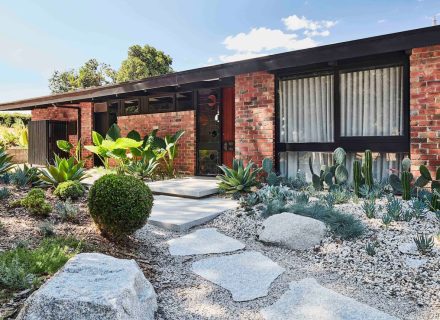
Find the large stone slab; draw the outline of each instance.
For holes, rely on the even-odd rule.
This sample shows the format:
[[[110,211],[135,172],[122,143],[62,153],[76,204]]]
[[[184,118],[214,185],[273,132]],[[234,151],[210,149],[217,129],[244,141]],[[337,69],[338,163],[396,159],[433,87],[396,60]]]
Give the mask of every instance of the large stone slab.
[[[60,319],[85,320],[120,320],[124,319],[147,320],[154,319],[154,314],[157,309],[156,295],[152,286],[145,277],[135,261],[120,259],[97,253],[83,253],[76,256],[68,261],[64,268],[38,290],[27,300],[18,317],[22,320],[56,320]]]
[[[284,246],[291,249],[298,250],[306,250],[312,248],[316,245],[320,244],[326,233],[326,227],[324,223],[315,219],[291,213],[283,213],[274,215],[266,219],[263,224],[263,229],[259,235],[259,240],[263,242]]]
[[[210,254],[230,252],[242,249],[246,246],[242,242],[227,236],[219,232],[214,228],[207,228],[198,230],[192,233],[176,239],[168,240],[170,255],[181,256],[201,254]]]
[[[159,181],[149,182],[147,183],[151,190],[155,194],[160,194],[174,196],[193,198],[201,198],[218,193],[218,182],[215,178],[207,177],[185,177],[187,178],[172,179]]]
[[[223,212],[237,207],[237,201],[233,200],[214,197],[210,198],[197,199],[193,199],[156,195],[154,198],[154,203],[150,217],[148,221],[149,223],[166,229],[180,232],[185,231],[192,227],[205,223],[213,219]]]
[[[262,316],[267,320],[314,320],[318,319],[333,320],[394,320],[398,319],[387,314],[355,300],[337,293],[319,285],[315,279],[311,278],[307,278],[300,281],[290,283],[290,288],[287,292],[283,294],[277,302],[261,311]]]
[[[247,301],[262,297],[267,295],[270,285],[278,276],[284,272],[284,268],[281,267],[275,262],[256,251],[248,251],[243,253],[226,256],[208,258],[194,262],[192,266],[192,271],[202,277],[230,291],[234,301]]]

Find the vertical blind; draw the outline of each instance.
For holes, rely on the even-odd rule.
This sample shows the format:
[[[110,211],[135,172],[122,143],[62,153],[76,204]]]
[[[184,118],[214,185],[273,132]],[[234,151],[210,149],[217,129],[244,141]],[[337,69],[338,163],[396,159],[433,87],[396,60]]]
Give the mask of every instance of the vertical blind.
[[[398,136],[403,134],[403,121],[402,117],[403,103],[403,91],[402,66],[391,67],[361,71],[341,73],[340,78],[341,124],[341,136]]]
[[[322,75],[324,76],[311,77],[289,80],[284,80],[280,81],[280,142],[293,143],[316,142],[333,142],[333,122],[334,124],[333,115],[333,83],[334,75]]]

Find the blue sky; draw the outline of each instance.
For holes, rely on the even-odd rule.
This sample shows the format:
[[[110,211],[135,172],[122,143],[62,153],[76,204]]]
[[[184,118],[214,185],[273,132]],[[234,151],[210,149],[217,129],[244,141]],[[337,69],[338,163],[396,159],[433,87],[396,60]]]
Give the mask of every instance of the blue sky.
[[[0,102],[48,94],[48,79],[54,70],[62,70],[79,66],[91,57],[118,68],[120,63],[126,56],[128,47],[133,44],[149,44],[171,55],[174,60],[173,66],[175,70],[182,70],[267,54],[338,42],[422,27],[431,26],[434,14],[440,22],[440,0],[351,0],[305,1],[223,0],[149,1],[89,0],[61,1],[37,0],[2,0],[0,4]]]

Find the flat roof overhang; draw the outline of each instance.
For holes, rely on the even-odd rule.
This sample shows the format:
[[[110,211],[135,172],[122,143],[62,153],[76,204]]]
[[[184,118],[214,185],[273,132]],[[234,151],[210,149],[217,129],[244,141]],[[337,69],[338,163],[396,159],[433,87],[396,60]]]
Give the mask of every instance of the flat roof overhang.
[[[183,71],[139,80],[98,87],[89,88],[72,92],[56,94],[0,104],[0,111],[13,110],[26,110],[59,103],[71,103],[83,101],[92,101],[106,97],[110,98],[120,95],[157,89],[167,87],[173,87],[196,82],[209,81],[215,79],[222,79],[242,74],[260,71],[267,71],[272,72],[283,69],[298,67],[327,62],[342,60],[409,50],[414,48],[440,44],[440,26],[429,27],[361,39],[294,51],[234,62]]]

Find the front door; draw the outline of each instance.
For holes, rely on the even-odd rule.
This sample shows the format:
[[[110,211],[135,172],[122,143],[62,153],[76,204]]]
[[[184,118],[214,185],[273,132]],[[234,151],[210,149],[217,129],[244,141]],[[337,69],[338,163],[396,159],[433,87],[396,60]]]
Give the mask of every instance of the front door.
[[[221,104],[220,89],[202,89],[198,90],[197,109],[197,174],[206,176],[213,175],[217,175],[219,171],[218,166],[221,165],[221,119],[220,110]]]

